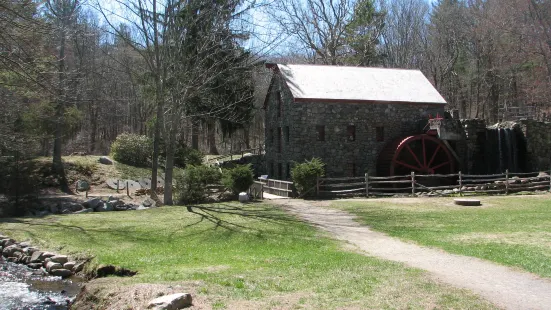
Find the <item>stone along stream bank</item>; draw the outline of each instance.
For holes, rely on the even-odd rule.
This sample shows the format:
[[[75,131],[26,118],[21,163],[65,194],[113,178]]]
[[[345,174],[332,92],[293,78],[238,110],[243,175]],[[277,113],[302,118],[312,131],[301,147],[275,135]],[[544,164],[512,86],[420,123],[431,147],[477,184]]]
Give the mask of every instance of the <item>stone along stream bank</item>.
[[[69,257],[49,252],[44,252],[32,247],[28,242],[18,242],[6,236],[0,234],[0,291],[0,310],[9,309],[66,309],[80,290],[80,284],[84,280],[73,275],[84,268],[84,262],[69,261]]]

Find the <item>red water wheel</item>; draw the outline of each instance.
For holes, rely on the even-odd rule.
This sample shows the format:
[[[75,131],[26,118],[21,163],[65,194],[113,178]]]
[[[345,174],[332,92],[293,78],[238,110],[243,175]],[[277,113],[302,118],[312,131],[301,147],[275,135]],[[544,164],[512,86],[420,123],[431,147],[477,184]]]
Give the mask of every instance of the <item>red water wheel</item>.
[[[399,139],[387,145],[380,154],[378,162],[378,175],[409,175],[412,171],[418,174],[450,174],[455,172],[455,160],[451,153],[442,141],[432,136],[422,134]]]

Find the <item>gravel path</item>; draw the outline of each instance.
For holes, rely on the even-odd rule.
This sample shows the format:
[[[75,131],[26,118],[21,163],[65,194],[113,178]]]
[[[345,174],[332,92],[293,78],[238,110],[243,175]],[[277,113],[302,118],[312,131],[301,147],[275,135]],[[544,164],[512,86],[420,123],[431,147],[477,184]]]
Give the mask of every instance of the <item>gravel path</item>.
[[[281,206],[288,211],[324,230],[328,231],[337,238],[355,245],[370,255],[385,259],[404,263],[409,266],[425,270],[432,274],[436,279],[454,286],[471,290],[499,307],[506,309],[551,309],[551,281],[539,278],[535,275],[526,272],[516,271],[510,268],[472,257],[450,254],[441,250],[422,247],[411,243],[407,243],[379,232],[375,232],[355,221],[355,217],[347,212],[314,206],[310,203],[299,200],[274,200],[270,202]]]

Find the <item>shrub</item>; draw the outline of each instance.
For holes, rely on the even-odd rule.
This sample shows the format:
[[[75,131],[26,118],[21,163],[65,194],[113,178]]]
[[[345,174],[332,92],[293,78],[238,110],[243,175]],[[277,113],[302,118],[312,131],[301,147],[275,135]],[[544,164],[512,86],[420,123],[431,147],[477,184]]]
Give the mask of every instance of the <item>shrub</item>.
[[[250,164],[248,165],[238,165],[233,168],[223,170],[222,183],[226,188],[231,189],[233,193],[237,194],[241,192],[247,191],[254,182],[254,173],[252,169]]]
[[[176,177],[176,193],[179,201],[183,203],[199,203],[205,201],[208,195],[207,187],[206,186],[210,184],[220,184],[221,173],[217,167],[211,167],[202,165],[198,166],[189,165],[181,174]]]
[[[132,134],[121,134],[116,138],[111,147],[112,158],[121,163],[138,167],[145,167],[149,165],[152,153],[152,141],[147,136]]]
[[[189,147],[185,146],[179,146],[175,153],[174,160],[174,164],[179,167],[184,168],[189,165],[197,166],[202,165],[204,155],[199,151]]]
[[[302,196],[314,193],[313,189],[316,185],[317,179],[324,176],[324,168],[325,164],[318,158],[313,158],[313,159],[300,164],[296,164],[291,170],[291,176],[298,193]]]

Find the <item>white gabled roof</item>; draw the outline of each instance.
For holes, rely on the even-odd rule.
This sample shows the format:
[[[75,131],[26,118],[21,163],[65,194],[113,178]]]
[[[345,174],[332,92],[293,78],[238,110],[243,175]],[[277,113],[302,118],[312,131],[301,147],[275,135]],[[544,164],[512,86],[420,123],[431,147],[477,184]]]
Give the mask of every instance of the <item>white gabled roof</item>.
[[[445,100],[433,86],[420,70],[374,68],[337,66],[309,65],[286,65],[278,64],[277,66],[291,91],[296,101],[313,101],[317,100],[325,101],[374,102],[392,102],[413,103],[446,104]]]

